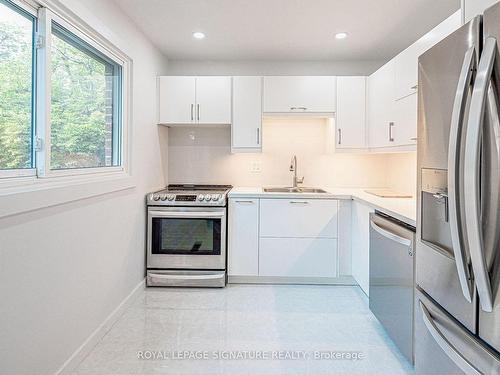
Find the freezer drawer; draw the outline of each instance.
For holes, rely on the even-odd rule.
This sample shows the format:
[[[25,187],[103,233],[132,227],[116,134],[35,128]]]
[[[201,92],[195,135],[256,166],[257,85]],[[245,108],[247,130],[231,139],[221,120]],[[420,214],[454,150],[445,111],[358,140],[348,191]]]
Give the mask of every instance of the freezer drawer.
[[[489,349],[480,342],[468,331],[425,294],[421,289],[417,288],[416,292],[415,313],[415,366],[416,374],[460,374],[475,375],[484,374],[491,375],[500,373],[500,359]]]
[[[413,230],[372,212],[370,216],[370,261],[369,306],[371,310],[384,327],[389,335],[406,358],[413,364],[413,314],[414,292],[414,239],[415,235]]]

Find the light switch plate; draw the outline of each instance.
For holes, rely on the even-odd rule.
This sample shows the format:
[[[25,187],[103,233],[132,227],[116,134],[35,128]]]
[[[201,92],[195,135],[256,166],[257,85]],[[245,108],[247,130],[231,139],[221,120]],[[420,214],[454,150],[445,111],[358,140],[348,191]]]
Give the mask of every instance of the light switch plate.
[[[261,173],[262,169],[262,165],[260,161],[252,161],[250,169],[251,173]]]

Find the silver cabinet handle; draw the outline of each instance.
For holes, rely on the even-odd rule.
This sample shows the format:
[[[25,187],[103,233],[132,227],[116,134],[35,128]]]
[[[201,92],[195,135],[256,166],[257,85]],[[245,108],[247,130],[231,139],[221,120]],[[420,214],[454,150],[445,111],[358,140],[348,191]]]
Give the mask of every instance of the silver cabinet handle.
[[[257,145],[261,144],[260,143],[260,128],[257,128]]]
[[[496,38],[488,37],[485,42],[482,55],[479,63],[470,106],[465,147],[464,170],[464,195],[469,198],[465,200],[465,210],[467,238],[469,242],[471,260],[482,310],[488,312],[493,311],[493,302],[491,284],[484,252],[484,241],[482,231],[480,200],[480,166],[481,138],[488,91],[494,66],[497,49]],[[497,107],[490,110],[498,111]]]
[[[411,87],[412,90],[417,90],[418,88],[418,84]]]
[[[235,200],[236,203],[245,204],[254,204],[254,201],[250,200]]]
[[[299,204],[306,205],[310,203],[306,201],[291,201],[288,203],[293,204]]]
[[[371,220],[370,224],[372,228],[373,229],[381,235],[389,239],[397,242],[405,246],[409,247],[412,245],[412,241],[406,238],[404,238],[386,230],[382,228],[376,224],[372,221]]]
[[[338,129],[338,144],[341,145],[342,141],[342,130],[340,129]]]
[[[461,177],[457,171],[462,170],[460,164],[460,148],[464,125],[468,93],[472,81],[473,71],[476,59],[475,54],[475,48],[471,47],[465,54],[455,97],[451,119],[450,134],[448,149],[448,214],[450,225],[451,236],[456,266],[463,295],[468,302],[472,302],[472,296],[471,277],[464,250],[464,239],[461,235],[463,226],[462,219],[459,210],[461,206],[459,190],[462,188],[463,184]]]
[[[197,104],[197,120],[200,121],[200,104]]]
[[[459,352],[449,341],[443,334],[436,325],[433,319],[428,310],[423,303],[419,300],[419,305],[424,323],[432,337],[433,337],[435,341],[443,351],[465,374],[470,375],[481,375],[481,372],[476,369],[467,359],[462,356]]]
[[[191,121],[195,120],[194,119],[194,104],[191,104]]]
[[[291,112],[292,111],[295,110],[299,110],[306,111],[307,109],[307,107],[290,107]]]
[[[394,126],[394,122],[389,122],[389,142],[394,142],[394,140],[392,130]]]

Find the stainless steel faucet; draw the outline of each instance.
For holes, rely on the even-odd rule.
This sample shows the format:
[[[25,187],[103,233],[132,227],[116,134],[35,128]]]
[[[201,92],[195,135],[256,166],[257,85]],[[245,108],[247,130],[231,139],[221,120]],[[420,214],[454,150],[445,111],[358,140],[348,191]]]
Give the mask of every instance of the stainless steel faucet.
[[[291,160],[290,167],[290,172],[294,172],[293,179],[292,187],[295,188],[299,187],[298,186],[298,184],[302,184],[304,180],[304,177],[297,177],[297,159],[296,155],[294,155]]]

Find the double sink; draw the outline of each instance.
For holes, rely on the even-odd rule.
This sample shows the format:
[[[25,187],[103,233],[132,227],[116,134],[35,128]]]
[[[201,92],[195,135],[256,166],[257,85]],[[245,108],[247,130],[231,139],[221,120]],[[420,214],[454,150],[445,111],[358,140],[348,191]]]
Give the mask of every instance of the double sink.
[[[263,188],[264,192],[275,193],[307,193],[324,194],[328,193],[325,190],[317,188],[297,187],[275,187],[271,188]]]

